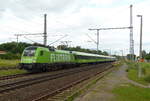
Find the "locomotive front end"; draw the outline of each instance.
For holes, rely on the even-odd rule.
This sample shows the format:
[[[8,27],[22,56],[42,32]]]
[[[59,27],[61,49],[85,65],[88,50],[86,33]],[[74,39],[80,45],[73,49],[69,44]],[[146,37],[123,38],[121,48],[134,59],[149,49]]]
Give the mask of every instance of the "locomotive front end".
[[[35,46],[31,46],[26,48],[25,49],[23,52],[21,59],[21,63],[19,64],[19,68],[21,69],[30,70],[28,71],[34,70],[34,69],[36,66],[36,53],[37,47]]]

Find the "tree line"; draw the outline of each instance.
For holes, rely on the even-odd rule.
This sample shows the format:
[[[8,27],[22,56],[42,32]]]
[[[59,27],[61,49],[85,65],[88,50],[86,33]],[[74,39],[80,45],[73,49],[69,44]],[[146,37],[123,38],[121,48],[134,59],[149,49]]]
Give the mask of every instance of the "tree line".
[[[150,52],[146,52],[144,49],[142,52],[142,58],[147,60],[150,61]],[[139,56],[128,54],[127,55],[127,59],[131,60],[131,56],[133,59],[138,58],[139,60]]]
[[[4,43],[0,44],[0,49],[1,51],[5,51],[8,53],[4,54],[0,54],[0,59],[20,59],[22,53],[25,47],[31,46],[32,44],[21,42],[18,43],[14,42],[7,42],[9,43]]]
[[[16,43],[18,42],[6,42],[8,43],[4,43],[0,44],[0,51],[5,51],[8,53],[4,54],[0,54],[0,59],[20,59],[21,57],[21,55],[24,49],[29,46],[43,46],[43,45],[35,43],[33,44],[22,42]],[[89,53],[104,55],[108,55],[108,53],[104,51],[105,52],[103,52],[99,50],[98,52],[95,50],[86,49],[82,48],[79,46],[73,47],[69,47],[65,45],[60,45],[56,47],[58,48],[57,49],[72,51],[77,51]],[[53,47],[54,49],[54,46],[50,46]]]
[[[150,52],[147,53],[144,49],[142,52],[142,58],[147,59],[145,60],[150,60]]]
[[[71,51],[76,51],[83,52],[96,54],[103,55],[108,55],[108,54],[105,50],[104,52],[100,50],[97,52],[97,50],[93,50],[89,49],[81,48],[81,46],[71,47],[66,46],[68,45],[59,45],[58,47],[57,45],[57,49],[59,49]]]

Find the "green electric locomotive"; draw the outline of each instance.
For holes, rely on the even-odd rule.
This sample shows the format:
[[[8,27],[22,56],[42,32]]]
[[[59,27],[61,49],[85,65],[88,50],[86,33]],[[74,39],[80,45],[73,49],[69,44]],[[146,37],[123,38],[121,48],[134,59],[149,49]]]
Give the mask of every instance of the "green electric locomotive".
[[[47,47],[31,46],[24,49],[21,59],[21,63],[19,65],[20,69],[24,69],[30,71],[45,71],[49,69],[51,70],[63,68],[66,68],[73,65],[88,64],[98,63],[103,62],[111,62],[116,60],[116,58],[114,57],[101,55],[86,53],[82,52],[70,51],[59,50],[53,49]]]

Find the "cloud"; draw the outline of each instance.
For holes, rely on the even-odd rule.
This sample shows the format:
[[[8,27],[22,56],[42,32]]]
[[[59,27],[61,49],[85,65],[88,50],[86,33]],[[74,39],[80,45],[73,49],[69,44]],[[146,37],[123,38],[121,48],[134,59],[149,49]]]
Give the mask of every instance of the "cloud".
[[[60,0],[62,1],[58,0],[29,0],[31,1],[23,0],[4,0],[6,1],[1,1],[0,4],[0,10],[4,10],[3,11],[8,9],[12,11],[16,15],[23,16],[21,17],[25,16],[29,16],[29,15],[31,16],[38,13],[44,13],[42,12],[49,13],[63,13],[65,11],[76,11],[80,10],[80,8],[84,7],[89,6],[93,3],[94,4],[104,4],[109,2],[110,3],[116,0],[89,0],[91,1],[84,0],[80,1],[82,0]]]
[[[31,1],[23,0],[7,0],[0,2],[0,11],[5,12],[7,10],[11,11],[16,16],[21,18],[26,19],[32,18],[40,14],[47,13],[62,13],[67,9],[73,5],[76,0],[60,0],[62,1],[58,0],[29,0]]]
[[[120,0],[91,0],[92,5],[93,4],[104,5],[108,5],[116,2]]]
[[[144,44],[149,42],[149,16],[150,18],[149,10],[149,6],[150,2],[146,0],[142,1],[132,0],[127,1],[125,0],[72,0],[29,0],[31,1],[23,0],[6,0],[0,3],[0,16],[1,21],[0,26],[1,32],[0,30],[1,39],[0,37],[1,42],[5,42],[5,40],[9,40],[9,36],[15,38],[13,34],[21,33],[25,34],[26,33],[36,33],[43,32],[43,14],[47,12],[48,38],[48,44],[58,39],[63,35],[68,34],[68,36],[61,40],[67,40],[72,41],[72,46],[80,46],[85,48],[96,49],[96,43],[89,43],[89,39],[86,34],[88,34],[96,40],[96,31],[89,31],[88,28],[96,28],[119,27],[129,27],[129,7],[130,3],[134,3],[133,8],[133,19],[134,31],[135,51],[138,55],[139,35],[139,18],[136,17],[137,14],[143,14],[144,21],[143,28],[143,42]],[[110,49],[115,50],[125,49],[129,48],[129,29],[123,30],[112,30],[100,31],[100,49],[112,48]],[[33,40],[39,42],[43,43],[43,37],[38,37],[34,38],[34,36],[30,37],[28,35],[28,38]],[[32,42],[27,39],[20,37],[20,41]],[[148,48],[147,43],[143,48]],[[57,46],[60,42],[53,44]],[[57,37],[53,37],[53,35],[58,35]]]

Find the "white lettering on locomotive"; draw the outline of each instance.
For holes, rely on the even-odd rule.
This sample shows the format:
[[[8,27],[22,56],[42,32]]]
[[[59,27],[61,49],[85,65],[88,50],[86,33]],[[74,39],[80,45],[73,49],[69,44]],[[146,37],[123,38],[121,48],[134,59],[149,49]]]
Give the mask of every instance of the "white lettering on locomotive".
[[[61,62],[66,61],[70,61],[71,59],[70,55],[66,54],[51,54],[50,57],[51,61],[54,62],[58,62],[63,61]]]

